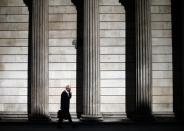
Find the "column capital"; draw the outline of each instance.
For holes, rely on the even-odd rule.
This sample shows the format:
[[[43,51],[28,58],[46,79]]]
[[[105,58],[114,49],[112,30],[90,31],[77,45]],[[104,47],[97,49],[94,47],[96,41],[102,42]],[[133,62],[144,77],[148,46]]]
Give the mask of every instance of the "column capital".
[[[83,7],[84,0],[71,0],[72,2],[75,6],[78,11],[81,10],[83,10],[84,5]]]
[[[32,7],[32,0],[23,0],[26,5],[27,6],[29,11],[31,11]]]
[[[120,3],[125,7],[126,7],[127,1],[128,0],[119,0]]]

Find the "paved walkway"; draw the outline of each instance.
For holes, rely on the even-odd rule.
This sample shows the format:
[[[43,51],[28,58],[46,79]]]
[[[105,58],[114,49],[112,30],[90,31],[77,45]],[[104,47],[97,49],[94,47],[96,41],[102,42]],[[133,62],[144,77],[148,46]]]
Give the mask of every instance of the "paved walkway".
[[[29,123],[31,122],[24,123],[18,122],[20,123],[8,123],[2,122],[4,123],[0,123],[0,131],[57,131],[61,130],[68,131],[72,130],[73,131],[183,131],[184,129],[184,124],[180,123],[147,123],[143,122],[137,123],[81,123],[76,123],[76,127],[74,128],[68,123],[64,123],[64,124],[63,128],[59,128],[57,127],[57,123]]]

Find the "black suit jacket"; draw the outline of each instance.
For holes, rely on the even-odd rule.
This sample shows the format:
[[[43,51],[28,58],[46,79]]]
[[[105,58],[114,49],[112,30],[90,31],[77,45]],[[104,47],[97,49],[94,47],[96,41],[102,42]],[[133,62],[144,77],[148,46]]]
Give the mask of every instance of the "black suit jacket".
[[[70,92],[69,95],[68,95],[66,91],[63,91],[61,95],[61,111],[64,112],[69,112],[70,103],[70,99],[72,95],[71,94]]]

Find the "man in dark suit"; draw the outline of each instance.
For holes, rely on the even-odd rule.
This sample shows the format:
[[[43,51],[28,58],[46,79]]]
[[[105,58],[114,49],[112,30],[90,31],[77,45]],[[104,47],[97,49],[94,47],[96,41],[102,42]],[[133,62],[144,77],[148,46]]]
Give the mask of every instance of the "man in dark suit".
[[[73,127],[74,125],[69,111],[70,105],[70,100],[72,96],[71,92],[71,88],[68,84],[65,88],[66,89],[62,92],[61,97],[61,105],[60,109],[61,109],[58,115],[59,119],[59,125],[62,126],[63,120],[64,119],[68,119],[69,121],[72,125]]]

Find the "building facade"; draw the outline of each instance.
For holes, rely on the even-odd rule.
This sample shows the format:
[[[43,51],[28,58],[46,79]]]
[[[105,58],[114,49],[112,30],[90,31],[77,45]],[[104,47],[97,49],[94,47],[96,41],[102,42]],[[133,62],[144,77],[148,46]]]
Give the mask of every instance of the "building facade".
[[[174,25],[178,19],[175,8],[177,1],[167,0],[73,0],[0,0],[0,118],[18,118],[41,119],[54,118],[60,106],[60,95],[66,85],[70,84],[72,87],[73,96],[71,100],[70,109],[72,113],[83,119],[100,119],[106,117],[127,117],[134,118],[138,117],[142,118],[163,115],[173,116],[183,112],[182,104],[183,90],[179,80],[181,67],[177,59],[180,59],[179,49],[175,40],[181,38],[176,33],[177,29]]]

